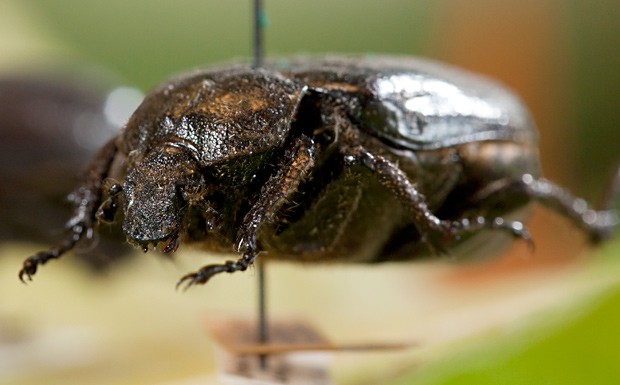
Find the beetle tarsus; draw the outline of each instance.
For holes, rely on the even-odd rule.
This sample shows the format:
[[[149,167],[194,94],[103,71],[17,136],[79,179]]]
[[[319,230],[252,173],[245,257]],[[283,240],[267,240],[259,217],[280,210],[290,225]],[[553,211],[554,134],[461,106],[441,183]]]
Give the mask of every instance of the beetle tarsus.
[[[455,221],[441,220],[441,225],[433,228],[422,235],[421,242],[427,244],[433,254],[438,255],[449,255],[448,250],[452,242],[459,241],[465,236],[476,233],[481,230],[497,230],[506,232],[515,238],[520,239],[526,242],[530,251],[534,251],[534,242],[529,232],[523,223],[519,221],[507,221],[500,217],[496,217],[490,220],[481,215],[469,218],[465,218]]]
[[[530,251],[534,251],[535,246],[531,235],[523,223],[519,221],[508,221],[501,217],[496,217],[491,220],[489,220],[483,216],[478,216],[471,218],[463,219],[459,221],[462,231],[468,233],[474,233],[480,230],[486,229],[503,231],[508,233],[515,238],[525,241]]]
[[[614,197],[619,194],[620,186],[620,169],[612,181],[610,191],[607,192],[603,207],[599,210],[594,209],[589,206],[585,200],[577,198],[565,189],[544,178],[535,179],[529,175],[524,175],[519,183],[522,183],[522,189],[528,197],[555,211],[570,220],[588,235],[591,243],[596,244],[610,238],[617,229],[620,222],[618,211],[612,208]]]
[[[236,261],[227,261],[223,264],[216,264],[208,265],[195,272],[187,274],[178,281],[176,286],[177,290],[181,286],[185,284],[183,290],[187,290],[192,286],[200,284],[202,285],[207,283],[212,277],[220,273],[226,272],[227,273],[233,273],[237,271],[243,271],[247,270],[248,266],[252,264],[254,259],[249,257],[247,259],[244,254],[244,257]]]
[[[78,241],[85,237],[88,238],[93,235],[92,227],[82,222],[79,222],[71,226],[71,234],[61,242],[58,246],[47,251],[42,251],[34,255],[29,257],[24,261],[23,266],[18,275],[20,280],[25,283],[24,276],[30,281],[32,281],[32,276],[35,275],[39,265],[42,265],[53,259],[58,259],[66,252],[72,249]]]
[[[70,230],[69,235],[55,247],[47,251],[43,251],[31,256],[25,260],[18,276],[21,281],[25,282],[24,277],[31,281],[39,265],[43,265],[50,260],[59,258],[64,254],[74,248],[79,241],[85,238],[92,238],[94,231],[94,224],[96,220],[96,213],[101,201],[102,182],[108,172],[117,150],[115,140],[111,139],[100,151],[87,171],[84,183],[67,197],[74,206],[74,212],[66,227]]]

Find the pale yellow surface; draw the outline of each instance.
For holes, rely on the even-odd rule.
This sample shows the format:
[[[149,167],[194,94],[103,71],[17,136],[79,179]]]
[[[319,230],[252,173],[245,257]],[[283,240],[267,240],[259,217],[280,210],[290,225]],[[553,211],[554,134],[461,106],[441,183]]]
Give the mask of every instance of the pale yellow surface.
[[[24,286],[16,279],[21,259],[38,248],[28,245],[5,245],[0,250],[0,384],[58,384],[75,383],[102,384],[168,384],[215,383],[213,345],[204,325],[210,317],[254,316],[256,275],[254,271],[216,277],[207,287],[197,287],[185,292],[175,291],[174,284],[181,275],[215,259],[196,252],[180,252],[173,262],[151,253],[138,255],[132,262],[111,271],[108,277],[93,277],[68,260],[51,262],[40,270],[32,283]],[[402,353],[338,353],[334,362],[334,374],[340,382],[351,383],[369,377],[389,376],[402,368],[417,365],[473,337],[509,333],[532,321],[540,322],[546,312],[583,302],[586,312],[588,298],[618,280],[617,270],[601,272],[597,264],[581,262],[569,266],[545,268],[535,272],[520,273],[478,283],[456,284],[447,278],[461,266],[442,263],[391,265],[377,267],[341,266],[310,266],[279,264],[268,265],[269,305],[274,317],[299,317],[313,323],[336,343],[379,342],[415,342],[418,347]]]

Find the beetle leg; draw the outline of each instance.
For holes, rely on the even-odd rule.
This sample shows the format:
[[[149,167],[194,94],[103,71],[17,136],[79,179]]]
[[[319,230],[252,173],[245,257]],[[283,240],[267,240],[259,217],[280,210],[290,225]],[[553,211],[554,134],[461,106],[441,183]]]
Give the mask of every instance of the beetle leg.
[[[300,183],[315,164],[316,151],[315,144],[310,138],[303,136],[298,138],[291,149],[286,152],[278,170],[262,187],[259,199],[253,205],[244,218],[238,236],[238,246],[237,251],[243,255],[237,261],[227,261],[223,264],[208,265],[195,272],[185,275],[178,281],[177,287],[185,283],[185,289],[197,284],[204,284],[213,276],[223,272],[232,273],[238,271],[245,271],[254,261],[259,252],[257,240],[257,234],[262,224],[271,221],[276,214],[278,210],[297,189]]]
[[[71,249],[83,238],[91,238],[96,220],[96,213],[100,205],[103,181],[107,175],[117,151],[115,140],[113,138],[101,149],[85,174],[84,182],[67,197],[74,206],[73,214],[66,226],[69,231],[69,235],[56,246],[46,251],[40,252],[26,259],[18,275],[19,279],[25,283],[25,278],[32,281],[32,276],[36,273],[38,266],[44,264],[49,260],[58,258]]]
[[[401,204],[412,214],[414,223],[420,232],[421,240],[427,244],[436,254],[446,254],[444,245],[455,237],[460,224],[456,222],[443,221],[433,214],[427,205],[425,197],[414,186],[401,169],[380,155],[373,155],[361,146],[352,148],[347,148],[343,150],[345,162],[349,164],[360,164],[370,169],[379,179],[380,183],[390,190]]]
[[[619,213],[613,206],[615,199],[620,193],[620,166],[614,175],[598,210],[589,206],[585,200],[575,197],[565,189],[544,178],[537,179],[528,174],[523,175],[520,180],[498,181],[499,185],[491,186],[494,191],[478,193],[476,197],[478,201],[485,201],[492,205],[494,200],[509,196],[514,200],[520,199],[536,201],[562,215],[567,218],[588,235],[592,243],[597,243],[609,238],[617,228],[620,223]]]
[[[477,231],[487,229],[506,231],[516,238],[523,240],[526,242],[530,251],[534,252],[534,242],[529,232],[523,223],[519,221],[507,221],[501,217],[495,217],[491,220],[484,216],[479,215],[473,217],[463,218],[457,221],[460,232],[465,233],[473,233]]]
[[[421,239],[437,254],[446,254],[446,247],[450,242],[459,240],[462,236],[483,228],[500,230],[509,232],[514,236],[530,242],[530,236],[522,223],[505,221],[501,218],[493,218],[492,220],[479,216],[457,220],[441,220],[428,207],[425,198],[416,188],[404,173],[395,165],[381,156],[372,154],[362,147],[359,146],[345,150],[345,162],[350,163],[355,163],[364,165],[374,172],[378,177],[380,182],[393,193],[398,200],[413,215],[413,221],[420,233]]]

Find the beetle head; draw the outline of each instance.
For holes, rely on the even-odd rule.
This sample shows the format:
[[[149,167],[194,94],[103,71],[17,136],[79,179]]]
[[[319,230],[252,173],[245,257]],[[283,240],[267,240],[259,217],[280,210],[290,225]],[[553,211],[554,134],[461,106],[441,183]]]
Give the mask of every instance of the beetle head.
[[[141,246],[146,252],[151,244],[162,251],[168,253],[176,250],[179,240],[179,234],[182,230],[184,216],[187,205],[183,197],[183,192],[192,186],[200,183],[201,177],[196,162],[186,149],[168,144],[156,148],[149,152],[142,158],[136,161],[129,171],[123,184],[124,202],[125,206],[122,227],[124,232],[129,240]]]

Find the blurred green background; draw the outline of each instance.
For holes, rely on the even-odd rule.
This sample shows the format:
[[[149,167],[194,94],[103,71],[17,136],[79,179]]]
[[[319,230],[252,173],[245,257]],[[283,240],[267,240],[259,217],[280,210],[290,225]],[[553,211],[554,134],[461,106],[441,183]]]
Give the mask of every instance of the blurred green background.
[[[267,55],[274,56],[308,52],[352,52],[389,53],[428,56],[453,63],[496,77],[519,92],[533,111],[542,133],[543,160],[548,170],[586,193],[603,183],[608,166],[616,161],[620,118],[615,112],[620,93],[620,7],[615,0],[598,0],[594,2],[545,0],[541,1],[491,0],[462,1],[436,0],[349,1],[308,1],[265,0],[268,24],[265,35]],[[34,0],[16,1],[6,0],[1,3],[3,14],[3,62],[34,69],[60,61],[99,65],[121,76],[124,81],[146,90],[175,73],[216,62],[250,56],[250,7],[246,1],[185,0],[179,3],[161,0],[124,1]]]
[[[268,56],[322,52],[364,52],[429,56],[493,76],[517,91],[532,111],[541,133],[541,157],[546,175],[592,201],[599,195],[612,165],[619,160],[620,126],[620,3],[616,0],[577,1],[459,0],[286,1],[265,0],[268,25],[264,37]],[[429,384],[538,383],[616,383],[620,376],[619,335],[615,327],[620,319],[618,280],[614,279],[620,253],[618,242],[605,249],[606,257],[584,257],[580,251],[584,240],[561,220],[544,213],[537,213],[532,224],[538,250],[530,260],[522,247],[487,265],[429,272],[434,284],[457,288],[463,281],[477,290],[494,292],[498,282],[512,276],[525,277],[527,284],[515,281],[515,288],[530,287],[532,279],[544,286],[546,273],[570,270],[567,280],[584,290],[574,306],[533,316],[533,323],[503,338],[488,332],[468,343],[438,344],[439,348],[420,358],[416,355],[390,370],[377,383]],[[176,2],[159,0],[105,1],[63,0],[1,0],[0,5],[0,71],[4,74],[42,71],[49,68],[99,67],[116,75],[120,82],[147,90],[175,73],[217,62],[251,56],[250,1],[181,0]],[[15,293],[14,265],[2,265],[3,285]],[[20,307],[6,291],[0,302],[6,313],[18,315]],[[121,380],[100,383],[149,383],[131,370],[136,377],[118,376]],[[560,306],[569,306],[572,290],[557,299]],[[225,286],[215,286],[212,296],[226,295]],[[342,383],[365,381],[347,373]],[[35,282],[25,296],[36,296],[39,282]],[[316,318],[329,320],[328,309]],[[583,297],[584,293],[599,293],[599,297]],[[57,274],[61,267],[45,276]],[[83,311],[93,304],[85,303]]]

